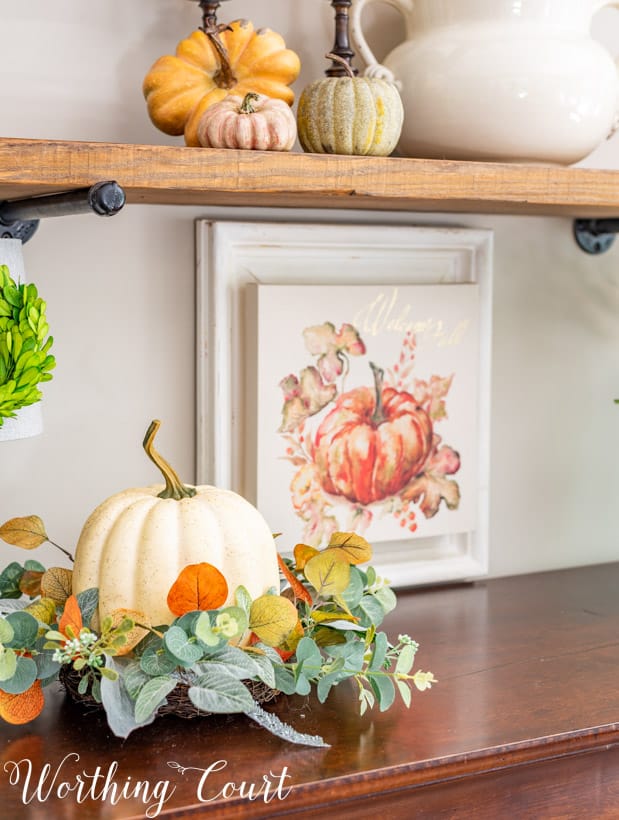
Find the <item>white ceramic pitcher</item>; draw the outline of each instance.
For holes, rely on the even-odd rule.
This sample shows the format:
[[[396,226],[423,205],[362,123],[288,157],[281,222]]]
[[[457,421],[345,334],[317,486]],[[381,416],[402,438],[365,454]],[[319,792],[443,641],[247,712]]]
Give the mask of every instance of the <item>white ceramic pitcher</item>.
[[[351,37],[367,67],[365,75],[380,76],[399,84],[406,116],[398,151],[403,156],[571,164],[583,158],[614,131],[618,117],[619,83],[616,64],[604,47],[590,37],[591,17],[604,6],[619,6],[619,0],[355,0],[351,14]],[[371,2],[384,2],[400,11],[405,21],[405,41],[392,51],[382,65],[377,62],[363,35],[360,13]]]

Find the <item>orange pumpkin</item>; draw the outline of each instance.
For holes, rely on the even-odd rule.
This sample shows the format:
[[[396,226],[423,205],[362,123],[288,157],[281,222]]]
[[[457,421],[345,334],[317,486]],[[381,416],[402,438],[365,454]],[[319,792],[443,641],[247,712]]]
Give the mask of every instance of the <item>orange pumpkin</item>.
[[[383,372],[373,364],[375,388],[363,387],[352,390],[339,397],[334,407],[321,423],[315,436],[315,459],[323,489],[330,494],[343,496],[351,501],[366,505],[398,493],[420,471],[430,452],[433,432],[431,419],[410,394],[390,387],[382,388]]]
[[[292,106],[294,94],[289,85],[297,79],[300,71],[300,60],[296,53],[286,48],[282,35],[265,28],[256,30],[249,20],[236,20],[228,26],[220,26],[215,30],[197,30],[178,44],[175,55],[162,56],[154,64],[144,79],[143,90],[150,118],[156,127],[170,135],[184,134],[186,145],[198,147],[197,126],[206,109],[231,94],[244,98],[247,93],[251,92],[283,100]]]

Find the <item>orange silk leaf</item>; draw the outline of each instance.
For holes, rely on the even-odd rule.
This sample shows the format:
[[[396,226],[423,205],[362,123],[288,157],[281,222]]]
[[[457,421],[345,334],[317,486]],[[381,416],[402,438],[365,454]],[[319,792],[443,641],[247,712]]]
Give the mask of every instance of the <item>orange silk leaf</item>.
[[[174,615],[181,616],[191,611],[216,609],[223,605],[228,596],[228,587],[225,577],[217,568],[206,562],[186,566],[181,572],[168,593],[167,602],[168,607]]]
[[[83,626],[82,616],[77,599],[73,594],[65,602],[63,614],[58,624],[58,630],[67,637],[71,637],[67,633],[67,627],[71,627],[75,637],[78,636]]]
[[[277,557],[280,570],[290,585],[295,597],[304,601],[311,606],[312,603],[312,599],[310,594],[300,581],[293,575],[281,557],[278,552]]]
[[[41,712],[44,706],[44,697],[41,686],[40,680],[36,680],[29,689],[22,693],[18,694],[10,694],[0,690],[0,717],[8,723],[18,725],[27,723],[35,719]]]

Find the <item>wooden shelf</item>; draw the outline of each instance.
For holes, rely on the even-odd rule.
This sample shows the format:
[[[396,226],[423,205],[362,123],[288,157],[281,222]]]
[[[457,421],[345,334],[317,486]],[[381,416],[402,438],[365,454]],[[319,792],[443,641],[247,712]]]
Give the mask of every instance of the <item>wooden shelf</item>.
[[[367,209],[388,210],[557,215],[580,217],[619,216],[619,171],[594,170],[556,167],[392,158],[378,158],[187,148],[183,147],[33,140],[0,138],[0,200],[9,199],[86,187],[98,181],[113,179],[123,186],[129,203],[156,204]]]
[[[399,700],[386,713],[373,710],[360,718],[356,688],[348,681],[335,688],[322,706],[315,698],[283,697],[268,706],[301,731],[322,734],[331,748],[318,750],[284,743],[240,716],[217,716],[187,721],[172,717],[161,718],[122,741],[111,735],[101,714],[69,703],[58,691],[46,693],[46,709],[31,725],[2,727],[1,761],[32,760],[34,784],[46,763],[54,773],[63,760],[61,779],[74,783],[77,773],[104,772],[116,761],[119,790],[126,780],[168,781],[174,788],[162,817],[271,818],[286,815],[344,820],[380,816],[393,818],[461,816],[492,820],[501,817],[616,817],[619,782],[619,692],[616,682],[619,659],[619,563],[402,593],[384,625],[392,641],[405,631],[421,643],[415,668],[432,670],[439,682],[428,692],[414,692],[410,711]],[[119,801],[119,805],[89,799],[78,807],[74,793],[60,800],[53,791],[44,807],[35,799],[26,806],[22,801],[23,784],[10,787],[6,773],[1,788],[5,816],[22,820],[52,817],[125,818],[143,816],[144,806],[137,797]],[[250,802],[237,795],[215,797],[227,781],[262,784],[264,775],[281,773],[286,766],[291,790],[284,800]],[[221,759],[228,765],[210,774],[201,796],[196,793],[203,771]],[[171,760],[188,770],[184,773],[167,765]]]

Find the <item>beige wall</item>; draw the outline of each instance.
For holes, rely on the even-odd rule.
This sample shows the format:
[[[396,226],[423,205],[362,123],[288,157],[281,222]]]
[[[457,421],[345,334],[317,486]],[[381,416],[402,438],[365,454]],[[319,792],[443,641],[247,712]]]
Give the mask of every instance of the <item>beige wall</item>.
[[[72,547],[87,514],[104,498],[122,488],[158,480],[141,452],[140,441],[150,418],[164,419],[159,446],[189,481],[194,473],[194,219],[209,216],[291,219],[292,213],[132,206],[110,221],[87,216],[45,221],[24,251],[28,276],[38,282],[48,303],[58,365],[55,378],[46,389],[44,436],[0,445],[0,518],[37,513],[45,519],[51,537]],[[295,218],[420,223],[440,222],[495,229],[495,262],[492,421],[491,574],[498,575],[612,560],[619,558],[619,409],[611,401],[619,392],[619,248],[600,258],[588,258],[573,246],[570,220],[508,217],[396,215],[305,212]],[[174,143],[149,124],[141,94],[142,77],[156,57],[167,52],[200,21],[197,4],[186,0],[108,0],[100,4],[76,0],[0,0],[0,32],[3,136],[155,143]],[[221,19],[244,16],[279,30],[302,58],[304,69],[296,91],[323,72],[323,54],[333,41],[332,14],[327,0],[231,0],[222,6]],[[377,33],[371,38],[379,55],[399,41],[399,19],[386,5],[367,17]],[[605,10],[596,18],[594,32],[619,53],[619,14]],[[597,150],[585,163],[596,167],[619,167],[619,135]],[[25,554],[1,545],[0,564]],[[35,553],[41,561],[58,563],[57,555],[46,549]]]

